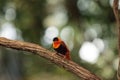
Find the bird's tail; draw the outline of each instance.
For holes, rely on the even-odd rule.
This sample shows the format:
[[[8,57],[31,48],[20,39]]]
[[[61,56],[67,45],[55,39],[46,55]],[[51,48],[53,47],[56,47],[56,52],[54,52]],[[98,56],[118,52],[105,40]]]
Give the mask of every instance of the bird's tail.
[[[68,51],[65,56],[66,56],[66,59],[71,60],[70,52]]]

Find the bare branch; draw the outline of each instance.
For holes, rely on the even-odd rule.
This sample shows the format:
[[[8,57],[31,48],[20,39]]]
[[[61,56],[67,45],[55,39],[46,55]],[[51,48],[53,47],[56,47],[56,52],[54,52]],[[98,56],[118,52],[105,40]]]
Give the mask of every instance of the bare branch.
[[[31,52],[40,56],[51,61],[53,63],[57,64],[59,66],[64,68],[70,72],[71,72],[76,75],[80,78],[84,80],[101,80],[100,78],[93,74],[89,71],[83,68],[77,64],[72,61],[64,59],[55,53],[48,50],[36,44],[30,43],[20,41],[5,39],[7,38],[0,37],[0,46],[4,46],[5,47],[19,50],[24,51]]]
[[[117,75],[118,80],[120,80],[120,17],[118,8],[119,4],[119,0],[114,0],[113,5],[113,10],[117,24],[117,28],[118,32],[117,30],[118,38],[118,46],[119,60],[119,64],[118,68]]]

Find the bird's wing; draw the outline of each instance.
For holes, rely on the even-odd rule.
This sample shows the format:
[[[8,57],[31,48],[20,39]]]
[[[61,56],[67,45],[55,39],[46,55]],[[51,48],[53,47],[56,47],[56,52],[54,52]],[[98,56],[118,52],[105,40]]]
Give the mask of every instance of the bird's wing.
[[[61,45],[65,46],[65,47],[67,50],[66,55],[65,53],[66,59],[71,60],[70,52],[68,48],[64,42],[62,40]]]

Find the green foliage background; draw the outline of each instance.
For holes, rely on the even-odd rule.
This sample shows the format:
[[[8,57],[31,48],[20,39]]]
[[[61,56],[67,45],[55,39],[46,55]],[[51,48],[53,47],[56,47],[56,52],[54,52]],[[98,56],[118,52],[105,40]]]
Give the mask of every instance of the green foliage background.
[[[110,5],[110,0],[0,0],[0,30],[2,25],[2,24],[6,22],[10,22],[14,24],[16,29],[18,29],[17,33],[18,38],[16,39],[21,40],[23,40],[27,42],[37,43],[50,50],[52,50],[50,45],[45,46],[44,44],[47,44],[42,42],[45,32],[46,29],[52,24],[57,27],[59,31],[63,31],[61,30],[68,26],[69,26],[74,30],[74,34],[73,38],[72,43],[74,43],[74,46],[71,52],[71,54],[73,61],[74,61],[82,66],[87,69],[101,77],[104,80],[116,80],[116,69],[114,68],[115,62],[118,58],[117,49],[117,32],[115,20],[112,8]],[[79,80],[76,76],[59,67],[44,59],[35,55],[33,55],[30,53],[13,50],[0,47],[0,80]],[[97,28],[98,26],[93,24],[99,24],[102,31],[98,36],[100,38],[104,40],[104,41],[108,43],[105,45],[105,49],[100,55],[96,63],[93,64],[86,62],[79,58],[78,53],[79,50],[81,46],[85,40],[84,34],[87,29],[93,28]],[[64,19],[61,24],[57,24],[57,21],[53,21],[53,24],[48,22],[52,22],[52,18],[51,17],[48,21],[48,17],[52,15],[56,12],[61,13],[59,12],[63,12],[67,16],[66,23]],[[14,20],[8,20],[5,18],[6,12],[6,8],[12,8],[16,11],[16,16]],[[58,16],[58,20],[59,22],[59,18]],[[90,41],[92,41],[91,38]],[[67,36],[70,37],[72,36]]]

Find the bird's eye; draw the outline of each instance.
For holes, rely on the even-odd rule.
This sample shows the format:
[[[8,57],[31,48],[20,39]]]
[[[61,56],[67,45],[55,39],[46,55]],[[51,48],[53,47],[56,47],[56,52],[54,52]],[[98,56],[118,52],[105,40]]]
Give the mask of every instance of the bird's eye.
[[[52,40],[54,41],[58,41],[58,38],[56,37]]]

